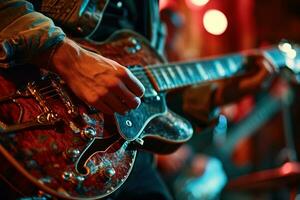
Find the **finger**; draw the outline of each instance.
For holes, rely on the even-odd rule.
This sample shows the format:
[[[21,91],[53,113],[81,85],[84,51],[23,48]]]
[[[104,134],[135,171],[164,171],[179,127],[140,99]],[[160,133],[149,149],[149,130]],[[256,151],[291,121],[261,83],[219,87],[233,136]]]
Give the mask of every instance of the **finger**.
[[[136,108],[140,105],[141,101],[139,97],[132,93],[120,79],[121,78],[111,77],[105,77],[103,80],[107,86],[109,91],[108,93],[110,93],[116,97],[117,97],[118,101],[124,104],[128,107],[127,110]],[[103,95],[101,96],[106,96],[107,94],[106,92],[104,95],[102,90],[99,90],[98,93],[101,94]]]
[[[121,99],[118,98],[114,95],[110,93],[105,96],[104,101],[106,104],[107,105],[111,108],[112,111],[113,109],[113,112],[116,112],[120,114],[124,114],[130,109],[127,105],[123,103]]]
[[[109,107],[111,106],[108,106],[105,102],[99,101],[97,102],[93,105],[97,110],[98,110],[105,114],[112,115],[114,114],[114,111]]]
[[[117,85],[118,86],[112,88],[113,93],[120,99],[121,99],[121,103],[122,102],[128,106],[128,108],[133,109],[137,108],[140,104],[141,102],[140,98],[135,95],[121,82]]]
[[[145,89],[142,83],[127,69],[125,69],[124,72],[121,73],[122,79],[125,84],[135,95],[139,97],[143,96]]]
[[[244,80],[241,81],[240,85],[240,89],[246,90],[257,87],[258,86],[262,85],[263,81],[269,76],[270,76],[269,72],[267,70],[263,69],[264,70],[259,70],[255,75],[244,79]]]

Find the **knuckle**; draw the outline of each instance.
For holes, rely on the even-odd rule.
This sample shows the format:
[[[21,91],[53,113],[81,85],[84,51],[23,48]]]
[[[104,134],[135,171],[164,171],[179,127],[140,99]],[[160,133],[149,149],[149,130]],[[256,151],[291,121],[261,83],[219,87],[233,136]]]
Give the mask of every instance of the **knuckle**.
[[[106,89],[102,89],[97,91],[98,100],[100,100],[106,98],[109,94],[108,90]]]
[[[121,80],[117,78],[113,78],[109,80],[108,83],[110,89],[117,89],[119,87]]]
[[[93,95],[86,96],[88,97],[86,99],[88,104],[92,105],[96,105],[99,101],[99,97],[95,94]]]

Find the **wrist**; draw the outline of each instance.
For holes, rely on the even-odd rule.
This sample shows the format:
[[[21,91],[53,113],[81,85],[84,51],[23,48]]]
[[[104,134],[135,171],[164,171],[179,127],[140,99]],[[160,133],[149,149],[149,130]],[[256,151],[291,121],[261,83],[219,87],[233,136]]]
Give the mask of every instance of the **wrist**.
[[[69,38],[65,38],[61,43],[54,48],[51,55],[50,55],[48,64],[47,69],[55,72],[58,71],[63,67],[65,68],[69,68],[69,66],[73,66],[77,61],[75,60],[79,57],[81,49],[80,46],[70,39]]]

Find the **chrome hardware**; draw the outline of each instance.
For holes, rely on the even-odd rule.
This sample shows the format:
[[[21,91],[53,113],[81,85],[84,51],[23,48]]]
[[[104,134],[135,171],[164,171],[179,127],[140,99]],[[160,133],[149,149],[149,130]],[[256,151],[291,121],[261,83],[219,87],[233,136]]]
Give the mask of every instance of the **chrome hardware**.
[[[129,41],[133,46],[126,47],[126,49],[125,49],[128,53],[133,54],[141,50],[142,48],[141,44],[136,38],[132,37],[128,39],[130,40]]]
[[[132,122],[130,120],[126,120],[126,122],[125,122],[128,127],[131,127],[132,126]]]
[[[80,133],[82,131],[75,125],[76,124],[71,121],[69,123],[69,125],[70,129],[76,134]]]
[[[110,167],[109,167],[105,169],[103,174],[104,174],[105,177],[109,179],[113,177],[115,174],[116,173],[114,169]]]
[[[80,154],[80,151],[79,150],[75,148],[70,148],[72,149],[68,149],[66,152],[66,156],[69,158],[73,158],[71,159],[78,158]]]
[[[58,115],[55,113],[48,112],[50,113],[44,113],[38,116],[37,117],[37,122],[41,124],[53,124],[61,119],[58,118]]]
[[[156,98],[157,101],[160,101],[160,96],[157,95]]]
[[[81,132],[82,136],[88,139],[92,139],[93,138],[97,135],[97,130],[96,132],[95,128],[89,126],[89,127],[84,128]]]
[[[93,126],[96,126],[98,124],[96,123],[100,123],[98,121],[92,118],[88,115],[85,113],[82,114],[83,120],[84,120],[86,124]],[[103,120],[102,118],[101,120]]]
[[[62,174],[62,178],[67,181],[70,181],[73,177],[73,173],[71,172],[66,171]]]
[[[41,179],[40,177],[39,182],[46,183],[51,183],[52,182],[52,178],[50,177],[44,177],[42,178]]]
[[[134,141],[141,145],[145,144],[144,143],[144,140],[140,138],[138,138]]]
[[[83,182],[85,179],[85,177],[83,176],[77,176],[75,177],[78,182]]]

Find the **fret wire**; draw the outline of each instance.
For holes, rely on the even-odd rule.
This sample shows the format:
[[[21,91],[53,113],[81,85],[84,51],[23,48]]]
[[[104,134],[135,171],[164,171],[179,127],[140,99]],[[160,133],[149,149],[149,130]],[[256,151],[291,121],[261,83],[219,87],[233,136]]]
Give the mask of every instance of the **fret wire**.
[[[227,58],[223,60],[222,59],[221,63],[220,63],[223,69],[225,74],[224,77],[229,77],[233,74],[230,69],[230,62],[231,58]]]
[[[160,78],[161,76],[159,70],[156,68],[152,68],[154,69],[150,69],[153,74],[154,78],[155,78],[158,85],[160,89],[164,89],[165,87],[164,83],[163,82],[162,78]]]
[[[163,77],[166,81],[167,88],[168,88],[173,85],[172,84],[172,83],[167,73],[165,72],[168,71],[162,68],[160,70],[163,76]]]
[[[194,75],[195,82],[194,83],[196,84],[201,82],[202,78],[197,69],[197,68],[196,64],[192,65],[188,65],[191,66],[189,68],[192,72]]]
[[[208,76],[209,80],[214,80],[218,78],[219,77],[220,77],[219,73],[218,73],[216,65],[217,65],[218,60],[214,60],[216,61],[210,61],[208,65],[204,65],[204,68],[206,68],[206,71],[208,72],[209,78]]]
[[[197,82],[196,77],[193,72],[190,66],[189,65],[187,66],[186,67],[187,72],[191,78],[191,83],[193,83],[193,84]]]
[[[222,65],[220,61],[216,61],[215,64],[216,72],[218,73],[219,77],[225,77],[226,76],[226,72],[225,72],[224,68],[226,65],[227,64]]]
[[[228,64],[230,72],[231,73],[235,73],[236,72],[238,67],[235,63],[235,62],[233,58],[229,58],[228,60]]]
[[[172,69],[172,67],[167,67],[167,71],[170,75],[170,76],[173,81],[174,85],[177,85],[177,79],[176,75]]]
[[[181,78],[177,70],[176,71],[176,66],[174,65],[170,65],[175,76],[176,76],[176,81],[177,79],[176,84],[177,85],[175,86],[180,87],[184,84],[184,82]]]
[[[185,77],[183,72],[179,65],[176,65],[175,68],[178,73],[180,78],[181,78],[182,82],[182,85],[185,85],[186,81],[186,77]]]
[[[202,66],[203,66],[203,65],[199,63],[200,64],[196,64],[196,68],[200,76],[203,80],[207,80],[208,79],[208,75],[207,74],[204,70]]]
[[[183,67],[181,69],[182,72],[185,77],[186,83],[185,85],[189,85],[192,84],[192,77],[190,77],[187,69],[187,65],[183,65]]]

